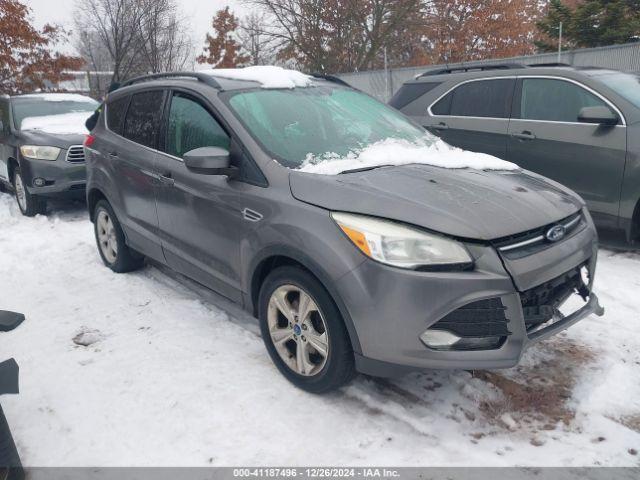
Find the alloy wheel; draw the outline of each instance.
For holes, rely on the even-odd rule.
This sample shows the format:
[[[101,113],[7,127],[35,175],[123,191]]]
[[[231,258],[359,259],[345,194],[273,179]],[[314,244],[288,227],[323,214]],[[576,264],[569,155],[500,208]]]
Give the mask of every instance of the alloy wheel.
[[[16,173],[14,182],[16,198],[20,208],[24,213],[27,209],[27,200],[25,188],[22,180],[21,175]]]
[[[273,345],[280,357],[287,366],[297,374],[305,376],[313,376],[320,372],[326,364],[329,353],[329,340],[325,321],[316,303],[310,295],[299,287],[292,285],[282,285],[272,293],[269,301],[267,318],[269,331]]]
[[[100,210],[98,214],[96,222],[98,239],[101,251],[107,261],[112,264],[116,262],[117,258],[118,248],[116,233],[113,222],[108,212],[104,210]]]

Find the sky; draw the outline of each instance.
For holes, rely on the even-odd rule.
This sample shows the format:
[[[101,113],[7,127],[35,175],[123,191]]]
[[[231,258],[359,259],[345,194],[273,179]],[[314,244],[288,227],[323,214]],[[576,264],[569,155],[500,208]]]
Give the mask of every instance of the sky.
[[[192,34],[198,54],[204,45],[206,33],[211,30],[211,21],[216,11],[228,5],[236,15],[242,16],[247,9],[241,5],[240,0],[176,0],[183,13],[188,19],[193,28]],[[32,16],[37,26],[41,27],[46,23],[53,23],[61,25],[73,31],[73,14],[74,6],[77,0],[21,0],[32,9]],[[58,48],[68,53],[72,53],[72,46]]]

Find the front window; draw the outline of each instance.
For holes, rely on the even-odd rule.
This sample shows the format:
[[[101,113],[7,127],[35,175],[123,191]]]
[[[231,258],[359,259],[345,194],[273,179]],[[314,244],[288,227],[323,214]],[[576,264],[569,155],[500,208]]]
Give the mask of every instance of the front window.
[[[522,89],[519,119],[575,123],[579,121],[578,117],[582,108],[600,106],[609,107],[604,101],[580,86],[570,82],[562,80],[539,78],[526,79],[522,80]]]
[[[58,123],[62,120],[72,120],[72,117],[79,116],[86,116],[87,119],[96,109],[100,105],[96,101],[86,96],[71,94],[35,94],[16,97],[12,99],[14,121],[15,127],[19,130],[39,129],[47,124]]]
[[[635,106],[640,108],[640,76],[638,75],[618,72],[595,76],[598,80],[624,98]]]
[[[360,92],[342,88],[322,86],[287,90],[271,90],[267,89],[246,91],[233,94],[227,102],[245,126],[272,156],[289,168],[301,167],[309,157],[320,157],[328,154],[342,158],[383,140],[394,139],[423,143],[429,134],[395,110]]]

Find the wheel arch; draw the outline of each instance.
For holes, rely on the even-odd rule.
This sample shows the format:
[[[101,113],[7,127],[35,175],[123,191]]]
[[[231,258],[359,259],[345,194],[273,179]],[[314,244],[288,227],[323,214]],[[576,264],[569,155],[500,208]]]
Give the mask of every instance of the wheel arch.
[[[640,198],[638,198],[633,213],[630,227],[629,232],[629,236],[628,241],[640,241]]]
[[[9,157],[7,162],[8,178],[9,182],[13,185],[14,175],[15,169],[19,167],[19,164],[16,158],[12,157]]]
[[[284,266],[296,266],[305,270],[316,278],[328,292],[341,314],[345,324],[353,350],[358,354],[362,352],[356,329],[345,304],[330,278],[323,268],[303,252],[285,246],[279,247],[274,246],[266,249],[253,261],[249,272],[247,308],[254,316],[258,317],[258,299],[261,286],[269,273],[275,269]]]
[[[94,219],[94,213],[95,207],[100,200],[104,200],[111,204],[111,203],[107,197],[104,193],[100,188],[95,187],[90,189],[87,193],[87,206],[89,213],[90,219],[93,223]]]

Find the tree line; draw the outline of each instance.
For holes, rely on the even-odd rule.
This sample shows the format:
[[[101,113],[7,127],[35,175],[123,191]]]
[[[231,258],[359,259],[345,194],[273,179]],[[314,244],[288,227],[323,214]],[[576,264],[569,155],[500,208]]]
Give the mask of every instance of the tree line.
[[[386,65],[392,68],[523,55],[557,49],[561,22],[563,26],[562,48],[592,47],[640,40],[640,0],[242,0],[244,16],[236,15],[229,6],[217,11],[211,20],[211,30],[204,39],[191,38],[189,19],[182,14],[176,0],[75,0],[73,33],[57,25],[46,25],[40,29],[33,26],[29,8],[20,0],[0,0],[0,92],[14,92],[42,89],[67,78],[64,72],[77,69],[113,72],[109,81],[120,81],[142,73],[194,69],[197,63],[223,68],[276,63],[311,72],[336,73],[382,68]],[[60,54],[59,48],[71,40],[76,54]],[[108,85],[98,85],[97,90],[104,91]]]

